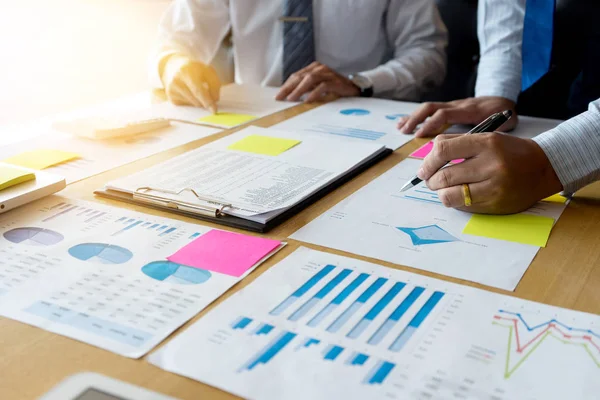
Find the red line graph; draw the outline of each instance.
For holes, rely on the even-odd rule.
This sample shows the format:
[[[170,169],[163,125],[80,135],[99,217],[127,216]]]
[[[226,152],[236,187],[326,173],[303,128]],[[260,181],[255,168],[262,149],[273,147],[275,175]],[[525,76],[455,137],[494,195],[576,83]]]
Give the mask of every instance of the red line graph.
[[[517,352],[521,353],[528,347],[533,343],[534,343],[540,338],[548,331],[552,329],[561,334],[563,338],[568,339],[580,339],[585,340],[589,343],[596,348],[596,349],[600,354],[600,345],[596,344],[592,339],[591,335],[572,335],[564,332],[553,323],[548,324],[545,329],[539,332],[538,334],[523,345],[521,345],[521,339],[519,334],[518,323],[518,319],[514,318],[510,318],[502,317],[497,315],[493,318],[497,320],[501,320],[512,321],[514,328],[517,347]]]

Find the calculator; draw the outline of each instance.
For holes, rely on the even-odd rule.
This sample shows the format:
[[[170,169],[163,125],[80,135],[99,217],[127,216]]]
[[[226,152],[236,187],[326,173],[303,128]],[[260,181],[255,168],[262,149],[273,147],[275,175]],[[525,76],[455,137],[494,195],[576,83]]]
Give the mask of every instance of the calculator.
[[[87,372],[74,375],[61,382],[47,393],[38,400],[178,400],[178,399],[155,392],[102,375],[96,373]]]
[[[64,121],[58,121],[53,124],[53,128],[60,131],[82,137],[99,140],[105,140],[115,138],[122,138],[152,131],[170,126],[170,120],[165,118],[145,118],[139,115],[117,115],[113,116],[94,116]]]

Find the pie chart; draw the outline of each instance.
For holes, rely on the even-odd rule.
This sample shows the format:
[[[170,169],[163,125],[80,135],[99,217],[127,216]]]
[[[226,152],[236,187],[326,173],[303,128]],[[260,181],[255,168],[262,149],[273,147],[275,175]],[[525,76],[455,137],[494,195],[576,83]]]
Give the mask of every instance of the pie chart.
[[[395,120],[402,117],[408,116],[408,114],[389,114],[391,115],[386,115],[385,118],[389,120]]]
[[[179,264],[168,261],[155,261],[146,265],[141,269],[144,274],[153,279],[164,282],[187,285],[194,284],[200,284],[205,282],[211,277],[211,273],[208,271]]]
[[[12,229],[6,232],[3,235],[5,239],[13,243],[20,244],[24,244],[32,246],[49,246],[54,245],[60,242],[64,239],[63,235],[54,231],[46,229],[34,227],[24,227]]]
[[[365,109],[344,109],[340,111],[341,114],[351,116],[364,116],[370,114],[370,111],[369,111]]]
[[[68,251],[71,256],[79,260],[103,264],[121,264],[127,262],[133,257],[133,253],[127,249],[119,246],[102,243],[84,243],[71,247]]]

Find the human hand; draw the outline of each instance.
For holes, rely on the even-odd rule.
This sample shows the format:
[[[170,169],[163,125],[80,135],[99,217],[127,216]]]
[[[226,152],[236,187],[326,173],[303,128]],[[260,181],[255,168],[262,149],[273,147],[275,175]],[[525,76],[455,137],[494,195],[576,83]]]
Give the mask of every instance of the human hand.
[[[403,133],[408,134],[412,133],[419,124],[424,123],[415,133],[415,137],[431,137],[441,133],[448,127],[453,124],[460,124],[477,125],[494,113],[510,110],[513,112],[513,117],[500,128],[500,130],[507,131],[514,129],[518,123],[518,120],[514,102],[502,97],[475,97],[448,102],[430,103],[425,103],[421,105],[417,111],[413,112],[410,116],[401,118],[398,123],[397,127]]]
[[[276,97],[277,100],[298,101],[305,93],[307,95],[304,101],[308,103],[317,101],[327,94],[333,94],[342,97],[347,97],[358,96],[361,90],[349,79],[339,74],[327,66],[317,62],[313,63],[291,75],[283,85]]]
[[[562,185],[544,152],[533,140],[523,139],[500,133],[486,133],[467,135],[441,135],[436,138],[433,149],[425,159],[417,174],[420,179],[424,180],[430,189],[437,191],[439,198],[445,206],[476,213],[495,214],[508,214],[523,211],[542,199],[562,191]],[[468,184],[473,205],[466,207],[462,184]],[[456,164],[441,169],[449,160],[465,158],[462,163]]]
[[[220,97],[220,90],[221,84],[216,72],[213,67],[202,63],[193,61],[186,57],[181,55],[171,55],[165,63],[161,73],[161,77],[168,100],[177,105],[191,105],[207,109],[214,113],[217,113],[217,103]]]

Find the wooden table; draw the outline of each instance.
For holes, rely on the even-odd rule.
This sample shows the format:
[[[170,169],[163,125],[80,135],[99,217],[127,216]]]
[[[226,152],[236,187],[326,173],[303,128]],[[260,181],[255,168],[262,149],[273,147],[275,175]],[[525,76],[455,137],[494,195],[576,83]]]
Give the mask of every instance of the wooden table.
[[[11,320],[0,318],[0,400],[35,399],[68,376],[83,371],[93,371],[179,398],[188,400],[205,399],[226,399],[234,396],[210,386],[161,370],[142,359],[132,360],[86,344]],[[554,228],[547,247],[541,249],[513,294],[517,297],[563,307],[600,314],[600,183],[588,187],[578,193]],[[92,192],[108,181],[135,172],[229,134],[234,130],[229,130],[209,138],[203,139],[70,185],[61,194],[79,199],[93,201],[193,223],[200,223],[192,219],[95,197]],[[392,167],[425,142],[425,140],[413,140],[378,164],[270,232],[267,236],[283,240],[295,231]],[[512,294],[501,290],[492,289],[473,283],[322,247],[288,240],[289,245],[180,329],[185,328],[279,261],[302,245],[319,250],[349,256],[387,266],[501,293]],[[253,124],[267,127],[310,109],[309,105],[301,105],[261,119]],[[167,341],[176,335],[177,330]]]

